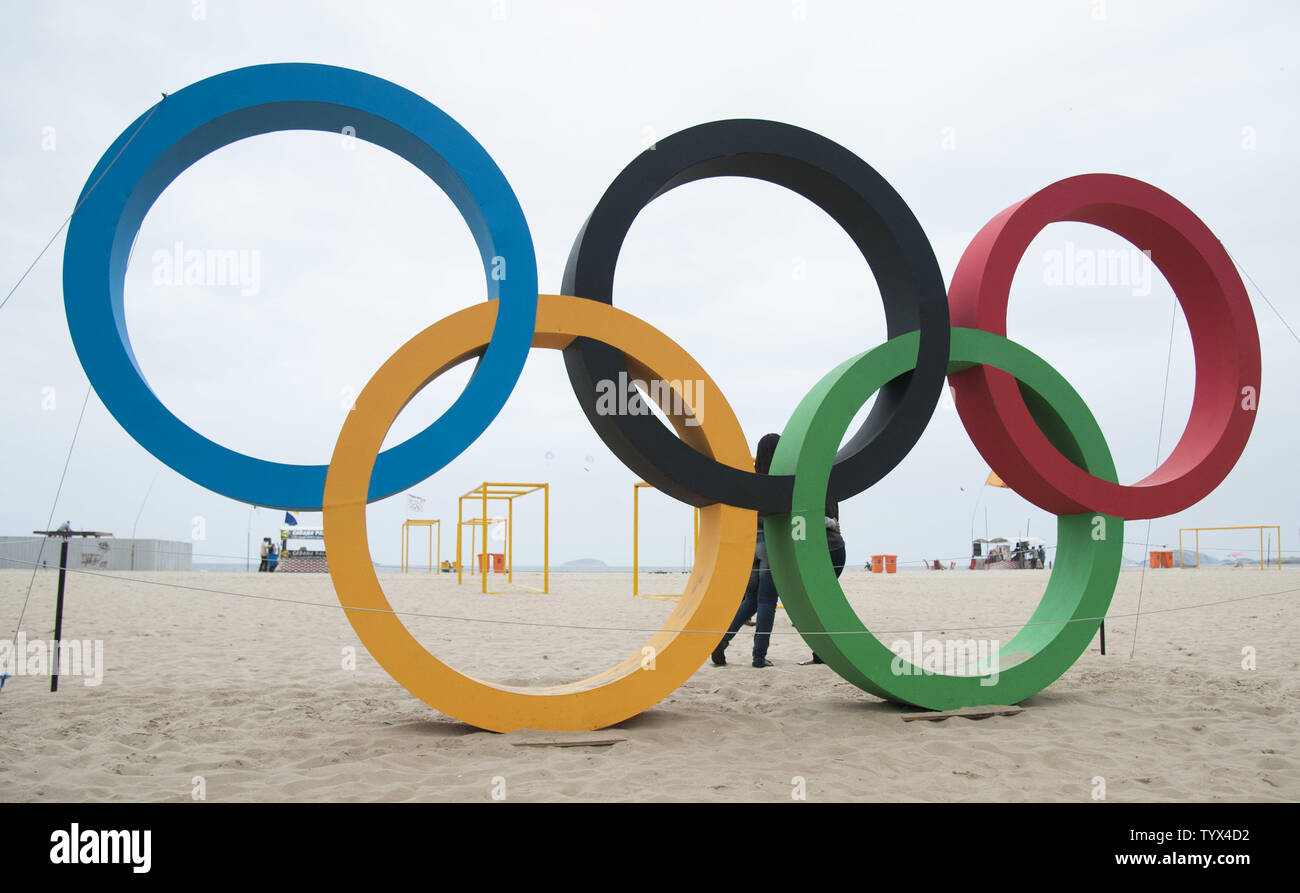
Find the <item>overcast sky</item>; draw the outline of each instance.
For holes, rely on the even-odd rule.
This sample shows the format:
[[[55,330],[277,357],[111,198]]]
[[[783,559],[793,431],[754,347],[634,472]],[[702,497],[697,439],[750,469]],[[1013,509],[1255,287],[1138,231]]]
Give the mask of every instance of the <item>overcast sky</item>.
[[[651,3],[498,2],[305,4],[161,2],[5,4],[0,282],[7,293],[66,217],[100,154],[161,94],[236,67],[285,60],[359,68],[415,91],[459,121],[496,160],[521,202],[537,248],[541,291],[556,292],[573,238],[605,187],[648,141],[715,119],[757,116],[807,127],[851,149],[883,174],[910,205],[931,240],[947,281],[972,235],[994,214],[1056,180],[1088,171],[1129,174],[1166,190],[1198,213],[1292,325],[1297,325],[1297,14],[1289,4],[1126,1],[920,4],[843,2]],[[447,197],[406,162],[364,142],[346,150],[337,134],[293,132],[261,136],[220,149],[192,166],[162,196],[144,222],[127,277],[127,319],[136,355],[155,393],[182,420],[223,445],[270,460],[327,463],[350,398],[393,351],[422,328],[487,294],[472,237]],[[728,178],[691,184],[656,201],[639,216],[621,255],[614,301],[669,334],[708,368],[739,415],[751,447],[765,431],[780,431],[799,400],[832,366],[883,341],[884,316],[869,268],[837,226],[811,203],[768,183]],[[1051,265],[1065,254],[1132,247],[1098,228],[1060,224],[1047,228],[1026,253],[1013,288],[1009,334],[1053,363],[1086,398],[1108,438],[1123,483],[1141,478],[1155,466],[1171,319],[1174,347],[1159,458],[1171,451],[1186,421],[1195,372],[1186,326],[1161,275],[1091,285],[1056,282]],[[505,411],[461,458],[409,491],[427,498],[425,517],[455,518],[455,496],[485,479],[551,481],[552,563],[585,557],[630,564],[633,475],[602,445],[577,407],[557,352],[534,351]],[[69,338],[61,294],[62,233],[0,313],[1,534],[25,534],[45,524],[88,384]],[[919,444],[891,476],[841,507],[851,563],[883,551],[908,559],[967,556],[970,533],[1033,533],[1055,542],[1053,518],[1009,491],[981,488],[988,470],[946,400]],[[181,478],[137,445],[92,392],[54,523],[182,541],[202,527],[195,561],[243,560],[251,510]],[[1179,525],[1282,524],[1284,548],[1300,552],[1295,484],[1297,343],[1251,288],[1263,350],[1262,398],[1253,437],[1236,468],[1217,492],[1180,514],[1153,522],[1152,543],[1176,543]],[[257,260],[257,281],[239,285],[159,283],[157,257],[183,249],[240,251]],[[655,494],[643,500],[642,561],[679,564],[691,517],[687,507]],[[396,421],[390,444],[423,428],[460,393],[465,367],[434,382]],[[395,563],[405,495],[369,507],[374,559]],[[539,562],[539,499],[518,505],[517,562]],[[253,542],[277,530],[282,513],[264,508],[251,515]],[[1135,521],[1125,533],[1136,558],[1148,525]],[[1234,549],[1251,537],[1204,543]]]

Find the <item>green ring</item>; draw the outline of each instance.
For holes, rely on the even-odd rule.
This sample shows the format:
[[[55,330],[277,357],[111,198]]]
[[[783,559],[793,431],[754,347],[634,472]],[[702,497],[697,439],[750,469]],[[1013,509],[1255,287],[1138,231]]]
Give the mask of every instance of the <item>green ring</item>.
[[[980,667],[968,664],[960,674],[932,673],[900,657],[872,635],[849,605],[832,567],[825,539],[820,535],[831,465],[848,425],[870,397],[887,382],[914,369],[920,337],[915,331],[895,338],[838,366],[814,387],[796,409],[782,435],[770,471],[795,476],[792,512],[764,516],[765,536],[771,570],[787,614],[803,638],[825,663],[857,687],[889,700],[939,710],[990,704],[1014,704],[1042,690],[1059,678],[1087,648],[1109,606],[1120,571],[1124,521],[1118,517],[1091,513],[1058,517],[1058,553],[1043,597],[1026,626],[997,651],[996,673],[979,673]],[[979,363],[994,366],[1015,376],[1037,423],[1059,451],[1089,472],[1114,483],[1117,479],[1113,460],[1100,428],[1081,397],[1055,369],[1029,350],[1002,336],[980,330],[953,328],[948,374],[952,375]]]

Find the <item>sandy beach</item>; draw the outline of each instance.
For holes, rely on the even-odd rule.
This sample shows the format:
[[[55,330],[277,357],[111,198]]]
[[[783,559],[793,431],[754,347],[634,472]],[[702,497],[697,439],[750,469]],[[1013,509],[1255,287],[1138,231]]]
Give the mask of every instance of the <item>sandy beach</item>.
[[[1112,606],[1105,657],[1094,643],[1072,669],[1014,716],[904,723],[904,709],[859,691],[825,667],[798,666],[809,650],[779,611],[767,670],[749,667],[750,628],[731,646],[728,667],[704,666],[654,710],[592,736],[626,739],[601,747],[524,747],[537,733],[494,734],[470,728],[431,709],[401,688],[361,648],[324,575],[189,573],[70,575],[63,637],[104,642],[102,684],[68,676],[52,695],[46,677],[14,676],[0,694],[0,801],[187,801],[200,778],[209,801],[484,801],[495,791],[514,801],[791,801],[796,777],[805,780],[807,801],[1091,801],[1100,776],[1109,801],[1292,801],[1300,798],[1300,662],[1294,650],[1300,570],[1244,569],[1124,571]],[[554,573],[549,597],[516,586],[506,594],[482,595],[475,584],[422,575],[380,577],[396,609],[417,614],[405,621],[427,647],[461,670],[495,682],[530,685],[572,681],[599,671],[637,649],[671,609],[670,602],[632,597],[629,575]],[[875,630],[942,630],[1007,639],[1041,594],[1046,572],[1020,571],[872,574],[850,569],[843,582],[860,616]],[[38,572],[22,628],[30,639],[51,635],[56,572]],[[0,582],[6,637],[13,629],[31,573],[4,570]],[[680,589],[685,575],[644,576],[644,589]],[[342,669],[345,647],[357,647],[356,670]],[[1246,648],[1253,649],[1256,669],[1242,669]],[[1139,585],[1142,614],[1133,651]],[[515,583],[536,586],[540,580],[520,574]]]

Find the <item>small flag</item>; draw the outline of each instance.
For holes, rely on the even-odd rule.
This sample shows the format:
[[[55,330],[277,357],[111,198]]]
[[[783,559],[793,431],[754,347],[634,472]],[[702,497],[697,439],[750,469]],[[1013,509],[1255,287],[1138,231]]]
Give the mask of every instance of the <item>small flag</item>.
[[[284,523],[290,526],[297,526],[298,523],[295,517],[290,513],[286,510],[285,516]]]
[[[990,471],[989,475],[985,483],[985,486],[989,486],[1005,488],[1009,488],[996,473]]]
[[[412,494],[408,494],[408,511],[415,513],[424,513],[425,498]]]

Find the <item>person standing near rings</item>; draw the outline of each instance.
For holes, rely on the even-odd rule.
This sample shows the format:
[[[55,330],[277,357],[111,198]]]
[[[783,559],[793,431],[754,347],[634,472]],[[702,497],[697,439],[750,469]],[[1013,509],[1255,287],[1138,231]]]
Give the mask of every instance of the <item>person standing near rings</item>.
[[[840,527],[838,503],[828,496],[825,511],[825,525],[828,547],[832,564],[836,577],[839,578],[844,569],[846,562],[846,546]],[[821,664],[824,663],[815,652],[808,660],[798,662],[802,666]]]
[[[744,596],[738,610],[722,640],[711,654],[713,665],[721,666],[726,664],[725,651],[741,626],[756,615],[756,623],[751,666],[762,668],[774,665],[766,657],[770,642],[770,634],[773,626],[778,595],[768,564],[762,516],[759,515],[754,564]],[[756,449],[755,472],[768,475],[779,437],[777,433],[768,433],[761,438]]]

